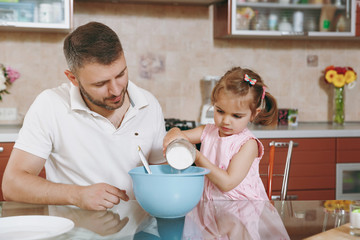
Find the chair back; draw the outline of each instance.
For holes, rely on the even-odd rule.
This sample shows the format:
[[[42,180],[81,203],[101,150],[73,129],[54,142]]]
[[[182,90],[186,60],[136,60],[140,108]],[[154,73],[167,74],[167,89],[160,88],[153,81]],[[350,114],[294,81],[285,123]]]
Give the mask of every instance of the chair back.
[[[284,177],[283,178],[283,179],[281,191],[280,200],[285,200],[287,195],[288,182],[290,169],[292,153],[293,145],[297,146],[299,144],[293,142],[291,139],[289,142],[276,142],[274,141],[270,142],[270,152],[268,170],[268,178],[267,193],[269,200],[272,200],[272,188],[273,176],[275,175]],[[283,174],[275,174],[273,173],[275,157],[275,148],[277,147],[288,147],[288,150]]]

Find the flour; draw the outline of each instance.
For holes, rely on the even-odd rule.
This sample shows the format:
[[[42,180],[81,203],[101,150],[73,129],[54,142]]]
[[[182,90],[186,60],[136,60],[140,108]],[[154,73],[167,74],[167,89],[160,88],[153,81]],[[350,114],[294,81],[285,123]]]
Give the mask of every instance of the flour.
[[[168,150],[166,154],[166,158],[170,166],[176,169],[181,170],[187,168],[193,164],[194,160],[193,156],[190,150],[187,148],[183,146],[175,146]]]

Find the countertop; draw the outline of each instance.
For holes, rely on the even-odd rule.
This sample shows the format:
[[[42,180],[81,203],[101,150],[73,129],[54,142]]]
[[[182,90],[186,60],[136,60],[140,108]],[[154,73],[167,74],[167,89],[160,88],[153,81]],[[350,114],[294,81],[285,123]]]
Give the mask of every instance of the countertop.
[[[6,124],[4,125],[0,125],[0,142],[15,142],[18,136],[18,133],[21,127],[21,125],[16,125]]]
[[[155,239],[159,240],[174,239],[241,239],[245,240],[256,239],[289,239],[294,240],[307,239],[355,239],[349,233],[348,225],[349,221],[349,214],[345,211],[333,212],[324,207],[324,201],[247,201],[200,201],[197,206],[184,217],[172,219],[163,219],[153,217],[143,210],[135,199],[127,202],[123,202],[106,211],[92,211],[84,210],[71,206],[49,205],[39,205],[11,202],[0,202],[0,236],[2,228],[9,232],[9,226],[5,226],[7,217],[15,216],[32,215],[58,216],[72,220],[75,225],[70,231],[51,239],[57,240],[82,239]],[[346,224],[341,229],[337,227]],[[12,230],[18,232],[19,228]],[[31,224],[33,228],[37,224]],[[338,230],[341,230],[340,236]]]
[[[336,126],[331,123],[321,122],[312,123],[308,122],[301,122],[296,126],[280,125],[272,129],[267,127],[261,126],[257,126],[253,125],[249,128],[254,134],[258,138],[316,138],[339,137],[360,137],[360,122],[348,122],[341,126]]]
[[[274,128],[270,128],[268,127],[251,125],[249,128],[254,134],[258,138],[315,138],[338,137],[360,137],[360,122],[348,122],[341,126],[337,126],[330,124],[332,123],[320,122],[313,123],[307,122],[301,122],[295,127],[285,125]],[[14,142],[17,138],[21,125],[0,125],[0,142]]]
[[[355,240],[360,238],[357,236],[353,236],[349,234],[350,230],[350,223],[347,223],[337,228],[331,229],[327,231],[320,233],[311,237],[304,239],[307,240],[321,240],[338,239],[336,240],[343,239],[351,239]]]

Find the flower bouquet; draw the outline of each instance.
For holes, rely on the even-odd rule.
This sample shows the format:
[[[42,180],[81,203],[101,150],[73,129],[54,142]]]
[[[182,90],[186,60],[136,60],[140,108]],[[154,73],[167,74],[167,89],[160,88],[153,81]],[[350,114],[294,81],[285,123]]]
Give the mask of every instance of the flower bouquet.
[[[344,87],[347,83],[351,89],[355,85],[355,81],[357,77],[356,72],[350,67],[340,67],[328,66],[325,70],[325,78],[326,82],[334,85],[334,109],[333,122],[340,125],[344,124]]]
[[[20,77],[20,73],[10,67],[6,67],[2,64],[0,64],[0,102],[2,99],[2,94],[8,94],[10,93],[7,89],[12,83]]]
[[[327,211],[331,211],[332,212],[336,210],[346,210],[344,211],[348,212],[350,207],[349,206],[355,201],[349,200],[326,200],[324,203],[324,207]]]

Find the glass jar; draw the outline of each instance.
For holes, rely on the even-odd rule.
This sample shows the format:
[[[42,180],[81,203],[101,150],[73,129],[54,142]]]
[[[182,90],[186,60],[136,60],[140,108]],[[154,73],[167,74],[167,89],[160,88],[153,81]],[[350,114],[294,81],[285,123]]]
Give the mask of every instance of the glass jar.
[[[268,30],[267,19],[265,14],[263,13],[259,13],[259,11],[255,11],[255,15],[252,19],[250,25],[250,29],[253,30],[261,31],[262,30]]]
[[[185,169],[189,167],[194,163],[196,155],[196,149],[194,145],[185,139],[176,139],[169,143],[167,147],[165,155],[167,161],[170,166],[176,169],[181,170]]]

